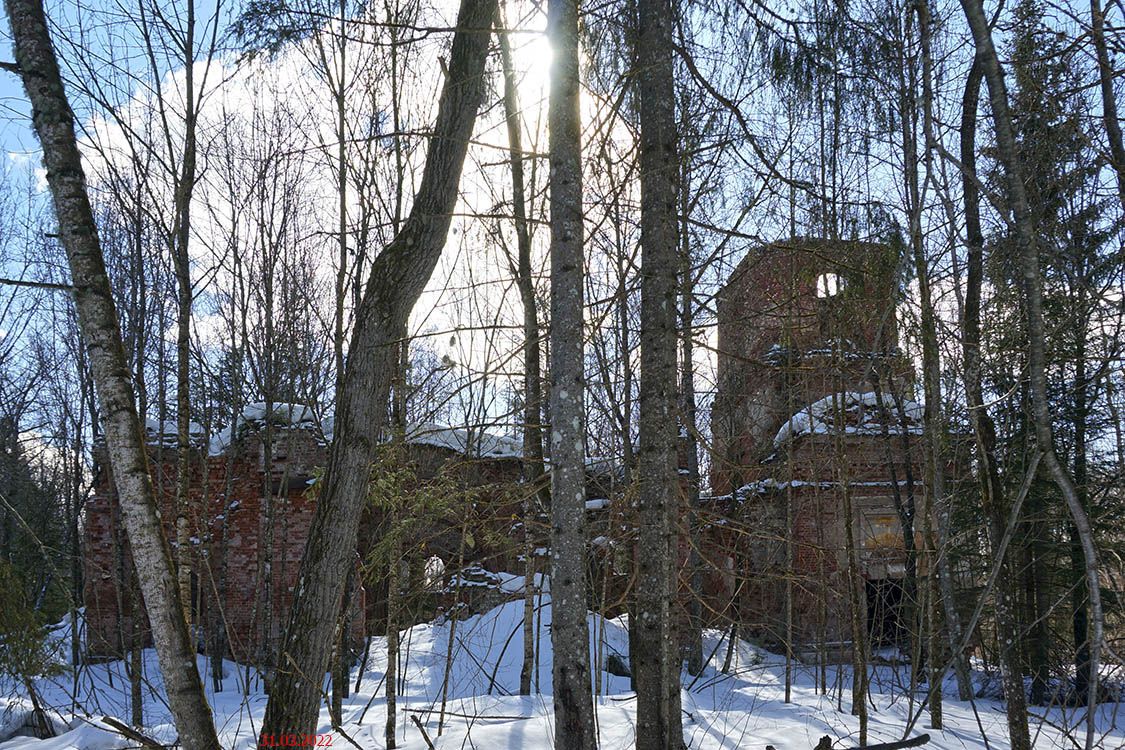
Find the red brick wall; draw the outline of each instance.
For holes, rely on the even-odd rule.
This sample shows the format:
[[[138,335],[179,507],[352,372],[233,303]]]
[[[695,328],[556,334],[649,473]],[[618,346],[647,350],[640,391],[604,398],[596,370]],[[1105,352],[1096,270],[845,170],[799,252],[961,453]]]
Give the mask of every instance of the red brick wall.
[[[268,494],[263,463],[262,434],[245,434],[227,454],[205,458],[200,450],[193,450],[188,522],[194,538],[189,561],[196,582],[195,623],[210,628],[218,616],[225,624],[228,652],[239,660],[254,660],[266,642],[267,596],[272,613],[272,638],[277,639],[285,623],[316,502],[308,482],[326,459],[326,451],[310,430],[273,428]],[[471,507],[419,534],[428,555],[438,555],[450,564],[457,558],[461,527],[472,519],[474,544],[465,550],[465,564],[476,563],[492,571],[520,571],[522,500],[518,458],[467,460],[448,449],[427,445],[410,445],[409,454],[422,481],[432,477],[453,459],[462,484],[478,488]],[[96,657],[118,656],[129,641],[134,614],[144,618],[143,607],[134,606],[130,597],[131,563],[123,534],[118,531],[116,496],[107,467],[96,482],[94,495],[87,506],[85,533],[86,602],[89,655]],[[176,450],[151,448],[150,454],[166,535],[174,544]],[[359,589],[358,616],[353,619],[353,638],[381,629],[385,616],[386,581],[376,583],[372,592]],[[370,509],[365,513],[356,550],[357,569],[381,537],[379,514]],[[260,558],[268,537],[267,508],[273,503],[272,564],[267,572]]]
[[[907,450],[898,436],[891,436],[889,446],[880,435],[846,435],[839,452],[833,435],[804,435],[778,448],[773,437],[790,416],[825,396],[841,391],[872,392],[877,374],[881,389],[911,397],[915,377],[909,361],[896,352],[895,263],[888,247],[876,244],[798,240],[753,249],[731,276],[718,298],[718,390],[712,414],[713,449],[710,491],[721,497],[748,483],[766,479],[803,483],[790,489],[716,501],[707,510],[716,521],[706,535],[713,570],[733,565],[733,573],[713,576],[707,591],[711,608],[736,608],[747,629],[773,641],[783,636],[786,575],[786,502],[792,503],[794,621],[799,640],[811,640],[822,627],[829,641],[851,638],[843,574],[846,564],[839,466],[846,466],[863,575],[873,578],[897,577],[904,558],[902,534],[890,484],[893,475],[901,484],[911,474],[920,520],[924,501],[921,436],[910,435]],[[817,296],[817,279],[823,274],[836,274],[843,284],[834,297]]]
[[[193,574],[193,624],[209,626],[219,617],[225,624],[228,652],[240,661],[254,658],[265,641],[267,600],[271,600],[274,639],[284,625],[316,501],[306,485],[312,467],[324,462],[324,450],[308,430],[276,431],[278,449],[270,476],[271,492],[267,493],[262,468],[261,439],[252,433],[238,442],[228,455],[205,457],[200,449],[192,449],[188,512],[191,546],[187,559]],[[85,593],[88,653],[95,657],[118,655],[129,640],[134,616],[144,618],[143,606],[134,606],[130,589],[132,562],[121,530],[109,467],[103,462],[92,499],[87,505],[84,536]],[[176,450],[152,448],[149,455],[165,532],[175,552],[175,494]],[[273,503],[273,563],[267,571],[258,557],[267,540],[267,505]],[[353,637],[363,637],[363,606],[353,625]],[[146,645],[151,641],[145,624],[141,638]]]
[[[786,538],[786,506],[792,502],[793,594],[795,641],[811,643],[823,636],[829,642],[850,640],[849,604],[845,596],[846,547],[840,467],[845,464],[861,575],[867,579],[902,578],[905,548],[891,484],[892,470],[899,483],[900,501],[908,500],[907,466],[913,478],[913,499],[917,509],[915,541],[922,544],[917,531],[926,508],[921,435],[910,435],[908,459],[898,436],[891,435],[890,455],[882,435],[848,435],[839,454],[833,435],[810,435],[797,438],[792,447],[792,455],[753,469],[753,480],[771,479],[781,484],[777,488],[714,499],[702,510],[709,523],[703,535],[711,574],[704,592],[708,610],[735,610],[747,634],[780,644],[785,633]],[[717,575],[725,564],[734,567],[730,575]]]
[[[894,285],[895,268],[885,245],[865,243],[798,240],[751,249],[718,296],[718,321],[717,394],[712,414],[713,456],[710,487],[715,494],[725,494],[743,482],[741,468],[758,462],[773,450],[772,441],[779,426],[796,410],[834,391],[872,391],[868,381],[873,358],[862,355],[893,351],[897,344]],[[914,379],[907,362],[893,358],[878,365],[904,388]],[[823,298],[817,295],[817,277],[830,273],[841,277],[843,286],[835,297]],[[833,339],[847,340],[847,355],[841,364],[825,353]]]

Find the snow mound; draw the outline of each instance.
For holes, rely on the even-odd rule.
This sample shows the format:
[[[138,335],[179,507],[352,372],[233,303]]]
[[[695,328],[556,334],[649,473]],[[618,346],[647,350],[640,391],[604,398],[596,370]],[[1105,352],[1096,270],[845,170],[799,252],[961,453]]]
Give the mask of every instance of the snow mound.
[[[113,750],[136,747],[135,744],[108,726],[94,720],[75,719],[70,725],[55,723],[55,731],[59,733],[52,738],[42,740],[29,736],[6,736],[0,732],[0,742],[5,750]]]
[[[485,612],[458,620],[446,617],[400,631],[396,744],[406,750],[426,750],[419,723],[440,748],[518,748],[548,750],[553,747],[551,596],[534,596],[532,696],[518,695],[524,645],[523,600],[510,601]],[[684,741],[687,747],[705,749],[812,747],[826,734],[836,739],[836,747],[854,745],[859,721],[846,710],[837,711],[837,695],[850,692],[851,667],[829,664],[824,677],[835,689],[820,695],[817,665],[794,662],[791,701],[785,702],[785,659],[739,639],[732,642],[726,631],[703,631],[704,668],[698,676],[682,673]],[[16,736],[0,743],[2,750],[111,750],[135,745],[99,721],[101,716],[129,717],[129,684],[121,661],[83,664],[77,681],[68,673],[35,681],[42,705],[59,717],[64,735],[46,741]],[[636,729],[636,700],[628,685],[628,620],[587,613],[592,682],[601,748],[633,748]],[[207,659],[197,659],[223,748],[255,750],[267,699],[260,676],[252,668],[223,662],[221,689],[210,680]],[[383,636],[372,636],[363,663],[351,674],[352,693],[344,700],[342,729],[360,750],[385,748],[387,643]],[[913,736],[928,730],[932,750],[983,750],[1007,747],[1005,719],[1001,705],[985,695],[974,706],[956,700],[956,687],[950,676],[945,684],[945,731],[914,727]],[[870,742],[899,740],[919,703],[905,696],[910,666],[893,660],[870,666]],[[152,649],[143,650],[144,733],[160,742],[172,743],[177,735],[169,715],[158,665]],[[1065,747],[1082,714],[1056,706],[1044,709],[1046,717],[1030,716],[1038,747]],[[1102,704],[1097,715],[1100,747],[1125,747],[1125,733],[1115,704]],[[0,725],[8,718],[21,722],[29,705],[16,689],[15,697],[0,690]],[[324,706],[315,731],[331,739],[332,747],[352,746],[333,726]],[[68,653],[65,626],[51,632],[63,653]],[[514,582],[512,574],[495,574],[501,587]],[[975,669],[976,680],[988,677]],[[439,721],[445,729],[437,740]]]
[[[11,747],[19,747],[25,740],[35,743],[34,747],[43,747],[40,743],[32,737],[33,730],[38,724],[30,701],[17,700],[8,705],[0,715],[0,743],[4,743],[5,750]],[[57,736],[69,732],[70,727],[55,711],[47,710],[42,713],[42,719]]]

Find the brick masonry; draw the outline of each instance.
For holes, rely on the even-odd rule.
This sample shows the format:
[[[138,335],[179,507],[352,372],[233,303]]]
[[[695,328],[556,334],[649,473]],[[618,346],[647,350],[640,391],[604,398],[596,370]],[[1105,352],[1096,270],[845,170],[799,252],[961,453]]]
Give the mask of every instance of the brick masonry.
[[[815,431],[775,443],[775,436],[791,416],[833,393],[881,391],[907,401],[914,393],[914,372],[899,350],[895,310],[896,258],[889,247],[876,244],[798,239],[752,250],[733,273],[718,299],[718,391],[712,417],[714,452],[711,470],[712,497],[703,506],[712,521],[705,531],[712,569],[728,573],[712,577],[706,594],[713,607],[737,616],[747,632],[777,644],[784,638],[786,583],[792,584],[794,636],[796,642],[849,642],[851,631],[846,582],[845,487],[853,510],[854,533],[865,603],[880,621],[898,612],[884,612],[884,595],[893,597],[904,576],[906,553],[898,506],[916,506],[915,541],[926,505],[921,427],[916,408],[907,430],[899,430],[901,417],[894,403],[861,411],[862,429]],[[792,574],[787,561],[787,540],[792,543]],[[869,627],[878,627],[861,611]]]
[[[777,643],[783,635],[786,581],[792,584],[796,640],[810,643],[850,639],[844,575],[843,486],[848,488],[864,587],[901,582],[905,563],[905,545],[896,504],[913,501],[920,519],[925,507],[921,436],[912,424],[911,434],[805,434],[775,446],[774,437],[790,416],[831,393],[885,390],[907,399],[914,391],[914,372],[898,350],[894,305],[896,262],[888,247],[874,244],[796,240],[753,250],[734,272],[718,299],[718,391],[712,414],[711,492],[694,519],[704,563],[701,586],[689,575],[686,538],[681,550],[681,593],[704,598],[703,619],[715,625],[736,617],[746,633]],[[219,456],[193,449],[189,509],[194,542],[189,557],[195,584],[193,620],[210,628],[221,612],[230,652],[237,660],[253,660],[266,641],[269,618],[274,639],[284,624],[316,501],[307,484],[327,455],[312,429],[274,429],[267,472],[262,431],[248,431]],[[523,572],[523,496],[519,458],[510,455],[469,461],[446,446],[410,444],[409,457],[424,480],[455,459],[462,484],[480,489],[462,515],[437,520],[417,532],[415,558],[438,557],[448,565],[464,552],[466,564],[492,571]],[[120,654],[135,625],[144,640],[143,609],[135,605],[129,589],[129,559],[108,471],[102,471],[87,509],[85,565],[89,654],[96,657]],[[592,474],[587,496],[613,500],[590,510],[592,606],[612,614],[622,611],[631,578],[631,516],[627,482],[613,470]],[[355,638],[384,628],[387,581],[369,576],[352,624]],[[151,458],[167,534],[173,540],[175,449],[152,447]],[[362,520],[356,570],[380,538],[382,517],[371,509]],[[429,611],[414,611],[415,619],[453,605],[448,590],[437,586]],[[261,559],[272,511],[272,555],[268,571]],[[541,516],[530,547],[546,545],[546,518]],[[462,526],[477,529],[471,549],[459,550]],[[786,539],[792,540],[792,576],[787,576]],[[412,587],[421,588],[422,570],[410,570]]]
[[[207,456],[204,446],[192,447],[188,512],[192,546],[187,557],[193,584],[192,618],[201,650],[203,635],[209,628],[223,627],[228,655],[240,661],[257,661],[268,638],[275,642],[286,620],[317,500],[310,487],[319,468],[326,464],[327,450],[311,428],[274,426],[267,437],[264,429],[246,429],[223,453]],[[108,466],[104,460],[87,508],[84,530],[85,591],[88,656],[107,659],[121,655],[134,636],[144,645],[152,643],[143,609],[131,587],[132,565]],[[478,489],[471,513],[420,535],[428,546],[426,552],[448,561],[456,558],[460,527],[470,515],[490,532],[476,534],[481,541],[467,550],[466,561],[494,570],[514,569],[516,553],[511,543],[521,512],[521,493],[496,489],[518,487],[520,460],[508,456],[468,461],[454,450],[419,443],[408,448],[420,478],[433,477],[446,463],[457,460],[459,480]],[[176,449],[150,445],[150,461],[166,535],[175,551],[175,506]],[[353,639],[357,641],[385,621],[385,580],[369,592],[360,584],[351,622]],[[357,580],[362,581],[361,565],[379,540],[381,517],[370,508],[365,512],[356,551]],[[264,468],[267,440],[270,447],[269,471]],[[273,555],[263,555],[268,543]]]

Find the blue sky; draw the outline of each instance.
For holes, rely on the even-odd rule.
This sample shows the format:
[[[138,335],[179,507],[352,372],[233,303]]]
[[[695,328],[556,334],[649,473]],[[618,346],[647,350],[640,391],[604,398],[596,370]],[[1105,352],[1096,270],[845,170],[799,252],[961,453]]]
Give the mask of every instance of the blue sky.
[[[7,71],[0,71],[0,145],[5,153],[37,151],[38,145],[31,130],[30,119],[30,109],[23,91],[21,83],[16,75]],[[14,58],[7,27],[6,16],[2,36],[0,59],[11,62]]]

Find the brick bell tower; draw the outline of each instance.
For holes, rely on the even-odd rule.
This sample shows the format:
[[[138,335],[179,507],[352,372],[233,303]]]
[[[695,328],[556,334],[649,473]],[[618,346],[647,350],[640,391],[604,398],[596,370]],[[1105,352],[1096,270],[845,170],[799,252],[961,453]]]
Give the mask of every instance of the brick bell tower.
[[[715,606],[727,606],[749,634],[776,645],[790,638],[801,649],[817,643],[817,658],[840,658],[853,638],[847,597],[848,540],[845,508],[852,508],[852,539],[866,593],[860,617],[872,643],[903,645],[902,612],[914,559],[909,550],[918,547],[917,529],[904,531],[903,519],[922,518],[926,502],[922,466],[922,408],[911,400],[915,376],[909,361],[899,351],[895,310],[898,297],[898,255],[890,245],[798,238],[753,249],[734,271],[718,298],[718,389],[712,415],[711,509],[724,514],[739,534],[717,534],[712,554],[744,583],[729,583]],[[789,602],[792,620],[783,615]]]
[[[898,258],[889,245],[797,238],[752,249],[734,271],[718,297],[718,344],[717,395],[712,414],[714,453],[711,472],[712,493],[727,494],[753,478],[752,468],[775,451],[774,436],[790,416],[827,395],[842,391],[871,392],[878,377],[884,390],[910,388],[914,373],[897,351],[898,337],[895,313]]]

